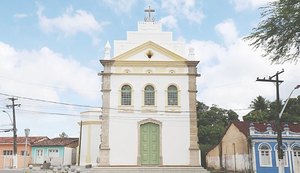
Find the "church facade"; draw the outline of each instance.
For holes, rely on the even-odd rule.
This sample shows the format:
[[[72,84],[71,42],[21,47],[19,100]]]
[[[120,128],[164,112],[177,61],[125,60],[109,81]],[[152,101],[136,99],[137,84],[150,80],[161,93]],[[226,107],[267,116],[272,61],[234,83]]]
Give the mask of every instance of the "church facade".
[[[105,55],[100,61],[103,66],[103,71],[99,74],[102,78],[102,129],[100,151],[100,161],[99,166],[183,166],[200,167],[200,151],[198,146],[197,127],[196,100],[196,78],[198,77],[197,70],[198,61],[193,60],[193,49],[190,49],[189,55],[185,55],[185,46],[183,42],[173,40],[171,32],[164,32],[160,23],[146,19],[144,22],[138,22],[138,31],[131,31],[127,32],[127,40],[114,40],[114,56],[111,56],[111,48],[108,42],[105,47]]]

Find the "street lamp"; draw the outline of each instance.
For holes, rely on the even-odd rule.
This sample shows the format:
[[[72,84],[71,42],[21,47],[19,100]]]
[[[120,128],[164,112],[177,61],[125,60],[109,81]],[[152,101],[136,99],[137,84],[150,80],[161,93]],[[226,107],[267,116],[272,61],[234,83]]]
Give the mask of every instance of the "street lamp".
[[[8,125],[10,126],[13,126],[13,123],[9,113],[4,110],[2,110],[2,112],[7,114],[11,122],[12,123]],[[0,129],[1,132],[8,132],[13,131],[13,128],[9,128],[11,129]]]
[[[282,152],[282,148],[278,148],[280,147],[278,146],[282,146],[282,142],[280,145],[279,143],[277,148],[278,150],[278,169],[279,173],[284,173],[284,160],[279,158],[280,149]],[[300,88],[300,85],[297,85],[291,92],[287,99],[286,100],[284,105],[279,115],[279,122],[282,122],[280,121],[283,113],[285,109],[292,94],[295,90]],[[277,132],[278,136],[278,138],[282,139],[282,133]],[[281,124],[278,125],[281,127]],[[281,128],[280,129],[281,131]]]
[[[11,125],[13,125],[13,122],[9,113],[4,110],[1,111],[5,113],[8,115],[8,116],[11,122]]]
[[[297,85],[291,92],[288,98],[287,98],[283,108],[282,109],[279,115],[279,117],[280,119],[285,109],[290,98],[292,94],[295,90],[300,88],[300,85]]]
[[[25,173],[26,164],[27,150],[27,146],[28,138],[30,131],[31,130],[27,128],[25,129],[24,129],[26,141],[25,139],[25,145],[24,158],[23,173]]]

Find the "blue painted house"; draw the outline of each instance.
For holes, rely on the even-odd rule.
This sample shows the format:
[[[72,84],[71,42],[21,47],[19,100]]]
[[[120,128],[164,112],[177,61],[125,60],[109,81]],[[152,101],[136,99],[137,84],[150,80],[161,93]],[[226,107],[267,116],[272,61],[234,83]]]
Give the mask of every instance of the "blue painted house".
[[[34,164],[43,164],[46,160],[46,162],[51,164],[52,165],[72,165],[76,164],[76,149],[78,145],[78,138],[52,138],[54,139],[50,139],[39,142],[32,145],[32,160]]]
[[[250,123],[249,131],[249,135],[251,140],[252,146],[252,155],[254,172],[261,173],[270,173],[270,172],[274,173],[278,172],[278,164],[277,141],[277,135],[274,124],[258,124]],[[285,173],[300,173],[300,124],[296,123],[291,123],[289,124],[285,124],[283,128],[282,135],[283,145],[284,163],[284,167]]]
[[[277,134],[274,123],[261,123],[239,122],[232,122],[226,130],[219,144],[214,147],[207,153],[206,157],[207,167],[214,169],[221,169],[231,171],[262,173],[278,173]],[[284,165],[285,173],[300,173],[300,124],[296,123],[287,123],[282,125],[282,133],[284,156]]]

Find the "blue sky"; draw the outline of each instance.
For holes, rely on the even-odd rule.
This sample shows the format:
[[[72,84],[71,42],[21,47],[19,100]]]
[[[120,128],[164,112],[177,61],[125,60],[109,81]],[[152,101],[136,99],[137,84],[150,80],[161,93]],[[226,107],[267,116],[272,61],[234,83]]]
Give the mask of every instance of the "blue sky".
[[[69,0],[25,1],[10,0],[3,2],[0,8],[0,109],[5,110],[11,114],[11,110],[4,108],[9,102],[5,94],[38,99],[94,106],[101,106],[100,79],[96,74],[102,70],[99,60],[103,55],[103,47],[108,39],[113,47],[113,40],[119,40],[126,39],[126,31],[137,31],[137,22],[143,20],[146,15],[143,10],[150,5],[156,10],[154,14],[155,19],[163,24],[163,30],[173,32],[173,39],[185,41],[187,47],[195,48],[196,58],[201,61],[197,69],[202,76],[197,80],[198,93],[197,99],[210,106],[214,104],[227,109],[233,109],[241,116],[248,112],[249,103],[260,94],[270,100],[275,100],[275,86],[270,84],[255,82],[256,77],[262,77],[271,76],[284,67],[285,71],[280,77],[285,81],[281,86],[281,98],[285,99],[294,86],[300,83],[300,70],[299,64],[270,65],[269,61],[261,57],[261,51],[252,49],[242,38],[251,32],[252,28],[259,22],[260,12],[258,8],[272,0],[138,0],[83,0],[73,1]],[[23,135],[23,129],[27,127],[32,129],[32,135],[45,135],[53,137],[64,131],[71,136],[78,136],[79,130],[78,124],[80,112],[87,110],[87,108],[72,106],[66,106],[19,98],[18,103],[23,104],[17,110],[17,124],[19,135]],[[8,128],[9,120],[5,113],[0,113],[0,128]],[[65,114],[66,115],[46,114],[45,112]],[[11,133],[0,133],[0,136],[5,135],[11,135]],[[298,96],[300,92],[296,91],[292,96]]]

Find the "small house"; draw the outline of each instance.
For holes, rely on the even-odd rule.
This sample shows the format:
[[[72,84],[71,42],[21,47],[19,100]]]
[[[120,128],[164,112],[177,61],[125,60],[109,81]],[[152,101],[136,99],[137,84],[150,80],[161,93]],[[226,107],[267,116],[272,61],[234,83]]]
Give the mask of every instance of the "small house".
[[[55,138],[39,142],[32,145],[32,160],[34,164],[42,164],[45,162],[49,163],[52,165],[75,165],[76,163],[76,149],[78,145],[78,138],[71,138],[63,137],[65,138],[58,137],[60,138]]]
[[[48,139],[48,137],[44,136],[31,136],[27,138],[27,145],[26,156],[25,155],[26,141],[26,137],[17,137],[16,140],[17,146],[17,150],[16,165],[15,163],[16,168],[23,168],[24,166],[24,161],[26,162],[25,165],[26,166],[31,163],[31,146],[36,143]],[[14,138],[12,137],[0,137],[0,169],[13,168],[14,165],[13,160],[13,146]],[[25,156],[26,157],[26,161],[25,158]]]

